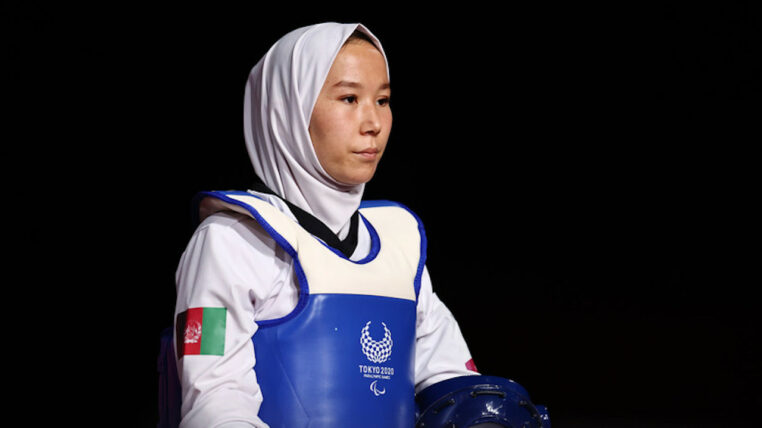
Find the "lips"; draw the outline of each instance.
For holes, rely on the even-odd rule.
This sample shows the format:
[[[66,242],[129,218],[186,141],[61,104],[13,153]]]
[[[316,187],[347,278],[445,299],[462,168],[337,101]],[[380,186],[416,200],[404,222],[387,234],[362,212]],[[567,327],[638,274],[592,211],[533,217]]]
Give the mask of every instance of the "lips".
[[[379,152],[380,151],[376,148],[368,148],[361,151],[355,151],[354,153],[362,157],[362,158],[371,160],[376,158]]]

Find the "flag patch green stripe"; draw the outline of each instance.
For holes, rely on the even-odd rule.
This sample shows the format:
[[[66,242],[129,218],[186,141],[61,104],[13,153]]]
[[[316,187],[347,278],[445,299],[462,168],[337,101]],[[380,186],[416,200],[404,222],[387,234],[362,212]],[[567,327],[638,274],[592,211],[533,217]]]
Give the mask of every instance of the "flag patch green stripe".
[[[225,346],[226,314],[226,308],[208,308],[203,308],[203,318],[201,338],[200,349],[200,354],[205,355],[223,355]]]

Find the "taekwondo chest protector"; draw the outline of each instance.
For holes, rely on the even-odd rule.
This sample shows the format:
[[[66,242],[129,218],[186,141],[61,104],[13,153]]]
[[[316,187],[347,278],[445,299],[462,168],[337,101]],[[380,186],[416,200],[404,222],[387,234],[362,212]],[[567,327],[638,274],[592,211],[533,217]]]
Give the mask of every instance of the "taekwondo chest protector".
[[[416,303],[425,260],[426,239],[421,223],[413,213],[396,203],[385,201],[364,202],[358,210],[371,236],[371,250],[363,260],[352,261],[319,240],[269,203],[248,192],[205,192],[201,194],[201,217],[220,210],[232,210],[251,216],[292,257],[299,286],[299,300],[295,309],[283,318],[258,322],[259,328],[252,338],[255,350],[257,379],[264,397],[259,413],[260,418],[274,428],[358,426],[369,427],[411,427],[415,424],[414,377]]]

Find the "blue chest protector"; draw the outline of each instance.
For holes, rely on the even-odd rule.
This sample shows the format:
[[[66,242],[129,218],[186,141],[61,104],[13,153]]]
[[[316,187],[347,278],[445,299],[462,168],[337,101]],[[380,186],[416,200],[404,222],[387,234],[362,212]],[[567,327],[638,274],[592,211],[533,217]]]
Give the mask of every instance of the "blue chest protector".
[[[462,376],[434,384],[417,395],[418,421],[414,389],[416,306],[425,259],[426,241],[422,225],[415,215],[400,205],[387,201],[364,202],[360,209],[361,217],[371,236],[371,251],[363,260],[351,261],[304,230],[296,222],[262,199],[246,192],[204,192],[199,206],[202,218],[220,210],[231,210],[250,215],[292,257],[299,288],[299,298],[296,308],[283,318],[258,322],[259,328],[252,339],[256,356],[256,375],[264,396],[258,416],[273,428],[361,426],[371,428],[426,428],[488,426],[551,428],[546,406],[534,406],[523,388],[511,380],[486,376]],[[159,428],[178,427],[180,412],[180,389],[172,343],[172,331],[170,327],[163,332],[160,356]]]
[[[365,427],[412,427],[415,423],[414,360],[417,297],[425,259],[426,238],[420,220],[407,209],[395,203],[383,201],[364,202],[359,212],[371,236],[371,251],[363,260],[351,261],[307,232],[294,221],[265,201],[246,192],[207,192],[201,206],[202,212],[210,213],[221,209],[237,211],[252,216],[292,258],[299,285],[299,300],[296,308],[283,318],[258,322],[258,330],[252,338],[256,356],[256,374],[264,397],[259,413],[260,418],[274,428],[323,427],[347,426],[359,423]]]

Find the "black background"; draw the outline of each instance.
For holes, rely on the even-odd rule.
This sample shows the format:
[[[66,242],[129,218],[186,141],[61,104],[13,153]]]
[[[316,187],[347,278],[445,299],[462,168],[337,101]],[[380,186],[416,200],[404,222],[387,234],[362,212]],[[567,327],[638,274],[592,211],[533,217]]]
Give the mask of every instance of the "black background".
[[[6,109],[2,150],[9,268],[23,275],[6,285],[6,305],[17,308],[14,364],[35,362],[18,371],[17,399],[59,406],[57,411],[32,414],[102,426],[153,426],[156,420],[156,360],[159,331],[172,324],[175,266],[191,232],[190,199],[199,190],[245,188],[253,176],[242,138],[242,92],[248,71],[280,36],[297,27],[323,21],[363,22],[382,40],[390,63],[395,123],[386,155],[374,180],[366,186],[366,198],[396,199],[416,211],[427,225],[430,270],[436,291],[458,319],[480,372],[512,378],[528,388],[535,402],[549,405],[555,426],[736,426],[754,419],[762,403],[758,287],[759,250],[752,212],[759,195],[758,170],[760,71],[760,7],[758,3],[550,4],[473,8],[439,5],[416,10],[352,2],[309,8],[293,5],[229,7],[184,3],[160,6],[130,2],[105,6],[57,6],[6,1],[2,15]]]

